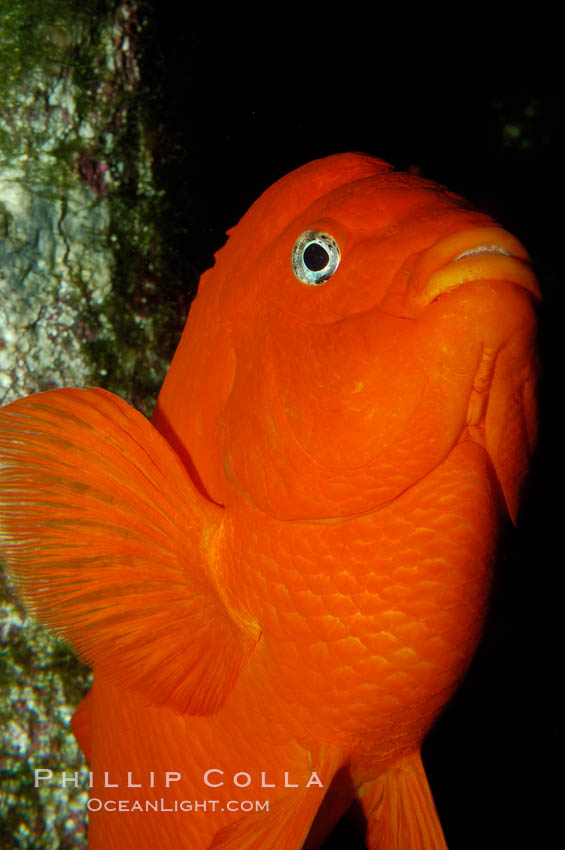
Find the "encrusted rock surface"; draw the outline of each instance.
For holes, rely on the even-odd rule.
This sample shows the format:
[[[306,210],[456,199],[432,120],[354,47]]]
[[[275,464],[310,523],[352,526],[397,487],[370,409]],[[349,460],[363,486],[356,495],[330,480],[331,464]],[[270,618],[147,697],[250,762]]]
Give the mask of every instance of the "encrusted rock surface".
[[[139,40],[146,24],[141,4],[124,0],[48,0],[39,7],[31,0],[0,0],[0,405],[34,392],[65,386],[106,386],[148,413],[170,358],[171,343],[183,319],[183,308],[159,289],[160,239],[156,226],[160,193],[153,187],[151,154],[145,141],[139,66]],[[0,784],[0,848],[76,848],[85,847],[86,764],[68,728],[72,712],[89,685],[90,673],[62,643],[28,619],[6,575],[0,581]],[[34,768],[80,773],[79,787],[58,788],[56,781],[34,788]]]

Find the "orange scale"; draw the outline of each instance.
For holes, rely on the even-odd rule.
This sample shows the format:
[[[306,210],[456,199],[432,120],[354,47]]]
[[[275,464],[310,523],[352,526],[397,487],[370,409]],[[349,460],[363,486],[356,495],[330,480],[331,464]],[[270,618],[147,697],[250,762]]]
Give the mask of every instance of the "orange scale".
[[[384,656],[386,658],[390,658],[391,653],[397,648],[398,648],[399,642],[397,635],[391,632],[382,630],[374,634],[373,640],[371,642],[372,646],[377,654]]]
[[[421,656],[411,647],[403,647],[392,652],[392,659],[394,663],[404,668],[412,667],[416,664],[421,663]]]
[[[364,573],[361,581],[360,582],[365,590],[370,593],[380,596],[383,588],[383,579],[386,580],[393,570],[392,564],[388,564],[386,569],[383,569],[383,573],[381,574],[372,568]]]
[[[279,611],[286,611],[291,612],[295,610],[295,608],[293,596],[289,589],[284,584],[276,583],[269,583],[269,591],[270,603]]]
[[[363,658],[368,656],[368,648],[357,638],[349,637],[338,641],[334,641],[331,646],[331,656],[340,663],[353,665],[357,666]]]
[[[363,580],[352,571],[340,571],[333,574],[332,576],[335,586],[340,593],[352,596],[363,588],[365,583]]]
[[[293,587],[292,593],[292,600],[296,611],[305,617],[312,618],[318,616],[323,616],[328,613],[322,597],[315,593],[309,590],[300,591],[296,592]]]
[[[323,598],[328,611],[342,619],[346,620],[358,613],[359,609],[355,599],[348,595],[340,593],[334,593]]]
[[[355,689],[359,683],[359,675],[358,671],[348,665],[347,667],[335,669],[333,673],[333,684],[336,689],[340,691],[347,691]]]
[[[371,593],[366,590],[353,596],[352,601],[356,609],[362,615],[374,618],[379,617],[388,604],[384,600],[379,593]]]
[[[332,577],[322,572],[318,572],[305,577],[303,574],[300,590],[304,589],[304,590],[320,595],[324,595],[334,593],[336,589],[335,583]]]
[[[317,639],[331,643],[337,640],[349,638],[351,630],[349,624],[339,617],[327,613],[323,616],[317,617],[311,620],[312,629],[315,634]]]

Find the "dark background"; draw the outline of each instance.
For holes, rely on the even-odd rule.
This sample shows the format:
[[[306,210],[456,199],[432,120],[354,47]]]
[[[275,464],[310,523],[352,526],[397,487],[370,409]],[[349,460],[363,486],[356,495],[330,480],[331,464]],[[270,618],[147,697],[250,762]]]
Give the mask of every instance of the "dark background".
[[[560,740],[557,689],[562,667],[558,644],[560,598],[556,580],[561,566],[559,472],[555,469],[559,430],[561,295],[561,219],[558,202],[562,195],[563,97],[551,89],[551,74],[536,81],[503,78],[483,66],[488,46],[479,41],[466,51],[427,41],[416,54],[405,42],[406,21],[392,29],[375,27],[375,21],[341,19],[320,8],[308,21],[277,8],[269,20],[229,23],[219,9],[217,22],[204,24],[182,19],[177,3],[154,3],[145,37],[142,85],[146,87],[157,181],[168,197],[166,226],[174,265],[193,290],[196,273],[211,265],[213,252],[223,244],[225,229],[234,225],[255,198],[277,178],[309,160],[340,151],[359,150],[382,157],[401,169],[409,168],[450,187],[499,220],[523,241],[532,255],[544,293],[540,343],[543,361],[540,446],[517,530],[509,528],[501,553],[493,604],[485,638],[465,682],[424,745],[424,760],[450,850],[538,847],[553,843],[554,814],[561,802],[555,782]],[[352,833],[343,826],[328,847],[356,847]],[[441,48],[446,56],[442,67],[432,73],[428,61]]]

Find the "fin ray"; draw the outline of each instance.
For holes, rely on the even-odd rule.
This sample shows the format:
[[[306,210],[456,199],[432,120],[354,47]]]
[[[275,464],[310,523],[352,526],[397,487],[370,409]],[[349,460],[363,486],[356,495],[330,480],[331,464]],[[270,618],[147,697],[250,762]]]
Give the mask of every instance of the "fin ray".
[[[368,850],[448,850],[419,753],[413,753],[395,764],[388,772],[359,789],[358,796],[367,818],[367,829],[366,842]]]

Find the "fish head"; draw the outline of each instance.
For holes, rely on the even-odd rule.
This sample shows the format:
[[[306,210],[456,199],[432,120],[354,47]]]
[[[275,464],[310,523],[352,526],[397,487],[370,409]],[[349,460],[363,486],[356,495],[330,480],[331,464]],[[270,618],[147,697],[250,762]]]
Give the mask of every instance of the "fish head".
[[[224,504],[239,493],[267,514],[284,520],[342,518],[376,510],[430,473],[461,440],[475,440],[487,451],[509,513],[515,518],[524,475],[535,440],[535,303],[540,293],[526,250],[511,234],[462,199],[432,182],[397,172],[383,161],[359,154],[344,154],[313,162],[277,182],[256,203],[236,227],[202,284],[160,401],[162,418],[172,396],[181,394],[192,406],[181,417],[168,414],[177,440],[186,447],[208,495]],[[199,367],[193,363],[208,345]]]

